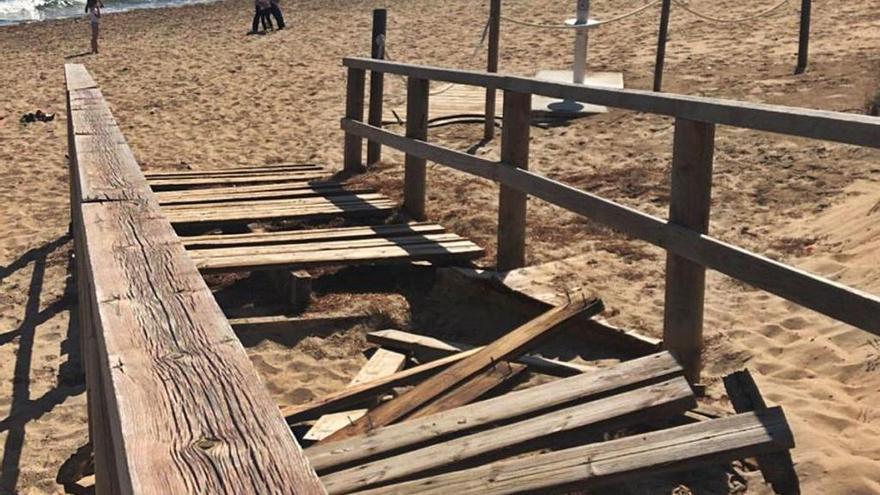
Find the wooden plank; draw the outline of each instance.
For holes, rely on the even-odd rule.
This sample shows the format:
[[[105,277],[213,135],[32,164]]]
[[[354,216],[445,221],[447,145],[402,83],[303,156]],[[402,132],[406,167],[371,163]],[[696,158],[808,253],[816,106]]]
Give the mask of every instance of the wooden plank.
[[[162,211],[172,212],[225,211],[245,209],[268,209],[279,206],[283,207],[296,205],[300,205],[304,208],[322,206],[328,204],[339,205],[346,204],[365,204],[375,201],[391,201],[388,197],[379,193],[356,194],[350,193],[333,197],[320,197],[285,199],[277,199],[239,200],[217,204],[203,204],[175,205],[164,207]]]
[[[171,222],[177,224],[212,223],[237,223],[272,219],[291,218],[309,219],[330,216],[379,216],[387,214],[396,206],[392,201],[374,200],[336,204],[329,202],[322,204],[306,206],[300,205],[259,207],[229,210],[225,209],[207,209],[192,211],[169,211],[165,214]]]
[[[661,219],[529,171],[497,166],[495,162],[432,144],[409,140],[384,130],[366,128],[365,124],[342,121],[348,132],[357,132],[399,150],[414,154],[420,154],[430,160],[465,172],[499,182],[608,226],[628,236],[646,241],[681,256],[828,316],[880,336],[880,299],[876,296],[801,270],[665,221]]]
[[[349,383],[349,387],[391,376],[403,369],[407,360],[406,355],[380,348],[373,354],[365,365]],[[347,425],[363,416],[369,410],[363,409],[344,411],[321,416],[303,438],[312,441],[320,441]]]
[[[378,237],[392,238],[409,235],[442,233],[446,230],[438,224],[424,223],[410,223],[408,224],[390,224],[386,225],[312,229],[293,231],[251,232],[239,234],[212,234],[182,237],[181,242],[188,247],[238,246],[255,245],[289,244],[322,240],[349,240]]]
[[[317,165],[307,164],[298,165],[296,164],[290,164],[286,165],[277,165],[260,167],[209,169],[194,169],[167,171],[150,171],[144,172],[144,176],[148,179],[181,178],[214,177],[241,176],[273,174],[285,172],[320,171],[326,171],[323,167]]]
[[[376,70],[435,81],[444,81],[535,94],[561,99],[569,99],[592,104],[682,118],[691,120],[844,143],[880,149],[880,122],[875,118],[866,115],[799,108],[713,98],[663,93],[632,89],[614,89],[545,81],[529,78],[499,75],[480,72],[422,66],[359,58],[344,58],[343,64],[353,70]]]
[[[376,429],[368,435],[364,435],[337,442],[313,446],[306,451],[313,467],[320,472],[327,472],[345,466],[360,464],[369,459],[383,457],[388,453],[412,448],[431,442],[436,442],[490,425],[505,424],[518,419],[536,416],[540,413],[644,385],[667,379],[681,372],[682,368],[669,353],[663,352],[622,363],[608,368],[566,378],[465,406],[426,418],[409,421]]]
[[[671,176],[669,222],[702,234],[708,233],[710,217],[715,128],[712,124],[676,119],[675,126],[673,159]],[[669,252],[666,262],[664,318],[663,336],[664,346],[680,359],[691,383],[699,383],[702,366],[704,296],[705,286],[705,266]]]
[[[162,188],[177,187],[185,187],[215,185],[264,183],[303,182],[325,178],[328,174],[321,172],[302,171],[304,172],[284,172],[255,175],[223,177],[202,177],[180,178],[167,178],[147,179],[149,185],[158,191]]]
[[[591,315],[601,313],[603,306],[600,299],[579,299],[552,309],[537,317],[483,348],[472,356],[453,365],[448,369],[426,380],[397,398],[381,405],[350,426],[339,431],[326,440],[335,441],[358,435],[379,427],[391,424],[409,414],[499,361],[516,358],[527,350],[536,346],[542,341],[550,337],[564,323],[579,314]]]
[[[504,383],[525,371],[526,365],[504,361],[499,363],[478,374],[427,405],[420,408],[408,416],[407,420],[417,419],[459,407],[475,401]]]
[[[354,68],[349,68],[347,76],[346,101],[346,118],[357,121],[363,121],[364,112],[365,70]],[[344,140],[344,171],[349,174],[360,173],[363,169],[363,162],[362,158],[363,150],[363,141],[360,137],[346,132]]]
[[[761,453],[784,450],[793,447],[792,435],[781,409],[775,408],[761,412],[744,414],[537,455],[492,463],[477,467],[370,490],[358,491],[357,495],[377,495],[418,493],[422,495],[505,495],[517,493],[566,493],[570,491],[588,489],[642,476],[689,470],[704,466],[727,463],[740,458]]]
[[[320,266],[409,262],[418,260],[429,261],[436,263],[451,262],[474,259],[483,256],[484,252],[480,247],[469,241],[446,243],[434,243],[418,245],[377,247],[355,250],[337,250],[322,252],[285,253],[265,254],[256,257],[247,255],[243,256],[214,258],[210,257],[193,257],[200,270],[207,272],[249,271],[254,270],[306,268]]]
[[[477,457],[481,458],[502,452],[506,455],[515,455],[534,448],[544,447],[558,440],[558,436],[613,422],[619,428],[680,414],[695,404],[695,398],[685,378],[677,377],[668,381],[590,402],[551,412],[504,426],[480,432],[364,464],[334,473],[321,475],[321,479],[329,494],[342,494],[415,476],[426,471],[435,469],[452,470],[458,463]]]
[[[413,140],[426,141],[428,129],[428,117],[430,81],[424,79],[410,78],[407,81],[407,106],[406,137]],[[425,206],[426,200],[426,160],[414,155],[406,154],[405,159],[404,184],[404,197],[403,206],[412,218],[416,220],[426,220],[426,214]]]
[[[67,90],[69,91],[93,88],[97,88],[97,84],[92,77],[83,64],[65,64],[64,68],[65,72],[65,82]]]
[[[502,184],[499,193],[497,240],[497,271],[504,271],[525,266],[525,241],[527,194]],[[504,91],[504,100],[501,160],[501,165],[523,169],[528,169],[531,114],[531,94]]]
[[[368,400],[386,392],[396,387],[407,386],[443,369],[476,353],[476,350],[466,351],[427,363],[402,371],[383,379],[374,380],[354,387],[350,387],[333,394],[328,395],[305,404],[292,406],[282,406],[281,411],[290,424],[317,418],[325,414],[340,411]]]
[[[799,480],[793,466],[791,454],[787,450],[774,453],[757,455],[758,465],[765,480],[772,486],[775,493],[782,495],[800,495],[800,489]],[[747,369],[726,375],[723,380],[729,398],[736,412],[741,413],[756,411],[764,411],[768,408],[753,378]]]
[[[336,189],[343,188],[344,184],[334,181],[315,181],[306,183],[297,182],[285,183],[276,183],[249,185],[218,186],[190,189],[159,191],[154,193],[161,203],[187,199],[205,197],[210,198],[230,193],[287,191],[315,190]]]
[[[387,329],[367,333],[367,340],[386,348],[411,353],[422,362],[440,358],[465,350],[469,350],[475,347],[467,344],[445,341],[431,337],[411,333],[393,329]],[[530,370],[562,377],[571,376],[594,370],[595,368],[580,364],[550,359],[535,355],[523,355],[515,361],[528,366]]]
[[[157,198],[162,206],[169,205],[223,203],[244,200],[269,199],[295,199],[336,196],[354,194],[366,194],[375,193],[375,190],[358,188],[348,189],[341,187],[329,188],[315,188],[307,187],[278,189],[274,190],[249,192],[234,190],[239,188],[235,188],[231,191],[225,192],[215,192],[211,189],[203,190],[184,190],[188,193],[201,193],[199,194],[177,194],[173,196],[162,196],[166,193],[178,191],[167,191],[158,193]]]

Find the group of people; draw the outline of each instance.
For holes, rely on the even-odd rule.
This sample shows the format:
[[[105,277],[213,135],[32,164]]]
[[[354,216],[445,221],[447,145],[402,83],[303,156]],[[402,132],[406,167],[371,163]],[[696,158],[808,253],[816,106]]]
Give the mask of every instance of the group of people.
[[[252,28],[249,34],[255,34],[259,33],[260,24],[262,24],[263,32],[273,29],[271,17],[274,17],[277,25],[277,29],[284,29],[285,25],[282,13],[278,4],[280,0],[255,0],[255,12],[252,23]]]

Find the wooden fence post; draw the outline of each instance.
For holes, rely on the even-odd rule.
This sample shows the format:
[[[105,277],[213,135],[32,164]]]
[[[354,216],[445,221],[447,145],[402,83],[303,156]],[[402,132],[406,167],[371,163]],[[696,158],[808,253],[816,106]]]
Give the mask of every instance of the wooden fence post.
[[[799,38],[798,61],[795,74],[801,74],[805,72],[808,64],[808,58],[811,16],[811,0],[802,0]]]
[[[379,71],[371,71],[370,78],[368,121],[371,126],[381,127],[383,114],[384,73]],[[374,9],[373,14],[373,23],[371,57],[375,59],[385,59],[385,42],[387,19],[387,9]],[[367,146],[367,166],[379,163],[381,159],[381,146],[378,142],[368,141]]]
[[[427,140],[427,126],[429,103],[429,80],[412,77],[407,79],[407,100],[406,137],[423,141]],[[421,221],[426,219],[425,207],[426,199],[426,160],[406,153],[405,160],[404,207],[413,219]]]
[[[669,221],[701,233],[708,233],[710,211],[715,125],[677,118],[675,122],[674,144],[671,183]],[[678,358],[685,370],[685,375],[693,385],[700,382],[705,278],[705,267],[674,254],[667,254],[664,325],[664,346]]]
[[[490,5],[489,34],[487,72],[493,73],[497,73],[498,68],[500,33],[501,0],[491,0]],[[496,89],[492,87],[486,87],[484,138],[488,140],[494,138],[495,130]]]
[[[527,194],[501,184],[499,196],[499,210],[497,252],[497,271],[505,271],[525,266],[525,237]],[[530,125],[531,121],[531,94],[506,91],[504,93],[501,156],[501,166],[510,166],[528,170]]]
[[[363,121],[364,105],[364,96],[365,74],[364,69],[349,68],[348,72],[346,102],[346,118],[359,121]],[[350,173],[358,173],[363,171],[362,157],[363,139],[356,135],[346,132],[344,144],[344,171]]]
[[[659,27],[656,57],[654,75],[653,91],[658,92],[662,91],[662,83],[665,60],[665,55],[671,7],[672,0],[663,0],[662,2],[660,23]]]

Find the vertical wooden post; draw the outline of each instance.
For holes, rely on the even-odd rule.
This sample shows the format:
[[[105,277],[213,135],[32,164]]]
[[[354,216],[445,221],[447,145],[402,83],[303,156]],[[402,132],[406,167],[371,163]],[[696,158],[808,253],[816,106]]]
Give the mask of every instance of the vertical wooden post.
[[[487,72],[493,73],[497,73],[498,69],[500,36],[501,0],[490,0],[489,35],[488,53]],[[494,138],[495,130],[496,89],[493,87],[486,87],[484,138],[488,140]]]
[[[670,18],[672,0],[663,0],[662,2],[660,23],[659,27],[653,86],[653,91],[658,92],[662,91],[662,83],[665,60],[666,45],[668,34],[668,26]]]
[[[348,72],[346,102],[346,118],[359,121],[363,121],[364,105],[364,96],[365,74],[364,69],[349,68]],[[350,173],[358,173],[363,171],[362,157],[363,139],[356,135],[346,132],[344,144],[344,171]]]
[[[497,271],[503,271],[519,268],[525,265],[525,238],[527,199],[526,194],[501,184],[499,196],[499,210],[497,252]],[[531,120],[531,94],[509,91],[504,91],[501,156],[502,166],[510,166],[528,170],[530,126]]]
[[[714,124],[698,122],[677,118],[675,126],[669,221],[701,233],[707,233],[709,224],[715,128]],[[678,358],[685,370],[685,375],[693,385],[700,382],[705,278],[705,267],[686,259],[670,253],[667,257],[664,326],[664,346]]]
[[[371,71],[370,80],[368,122],[371,126],[382,127],[384,85],[384,73],[377,71]],[[373,14],[373,23],[371,57],[375,59],[384,59],[387,18],[387,11],[383,9],[374,9]],[[367,146],[367,166],[379,163],[381,159],[381,146],[378,142],[368,141]]]
[[[795,74],[801,74],[805,72],[808,64],[808,58],[811,16],[811,0],[802,0],[800,24],[798,60]]]
[[[429,103],[429,80],[411,77],[407,81],[407,102],[406,137],[423,141],[427,140],[427,126]],[[407,154],[405,158],[404,201],[404,207],[413,219],[421,221],[426,219],[425,207],[426,199],[426,160],[418,157]]]

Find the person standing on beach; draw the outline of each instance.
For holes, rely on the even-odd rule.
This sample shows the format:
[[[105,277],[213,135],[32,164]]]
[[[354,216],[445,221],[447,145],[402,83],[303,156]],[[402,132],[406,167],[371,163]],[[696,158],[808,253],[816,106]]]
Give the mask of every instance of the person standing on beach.
[[[272,16],[274,17],[279,30],[284,29],[285,25],[282,13],[279,4],[280,0],[270,0],[270,6],[269,10]]]
[[[266,31],[272,27],[270,16],[271,4],[269,0],[255,0],[255,12],[252,24],[252,29],[250,34],[257,34],[260,24],[262,23],[263,30]]]
[[[98,54],[99,21],[101,16],[101,12],[100,9],[104,6],[100,0],[87,0],[85,11],[89,14],[91,29],[91,54]]]

